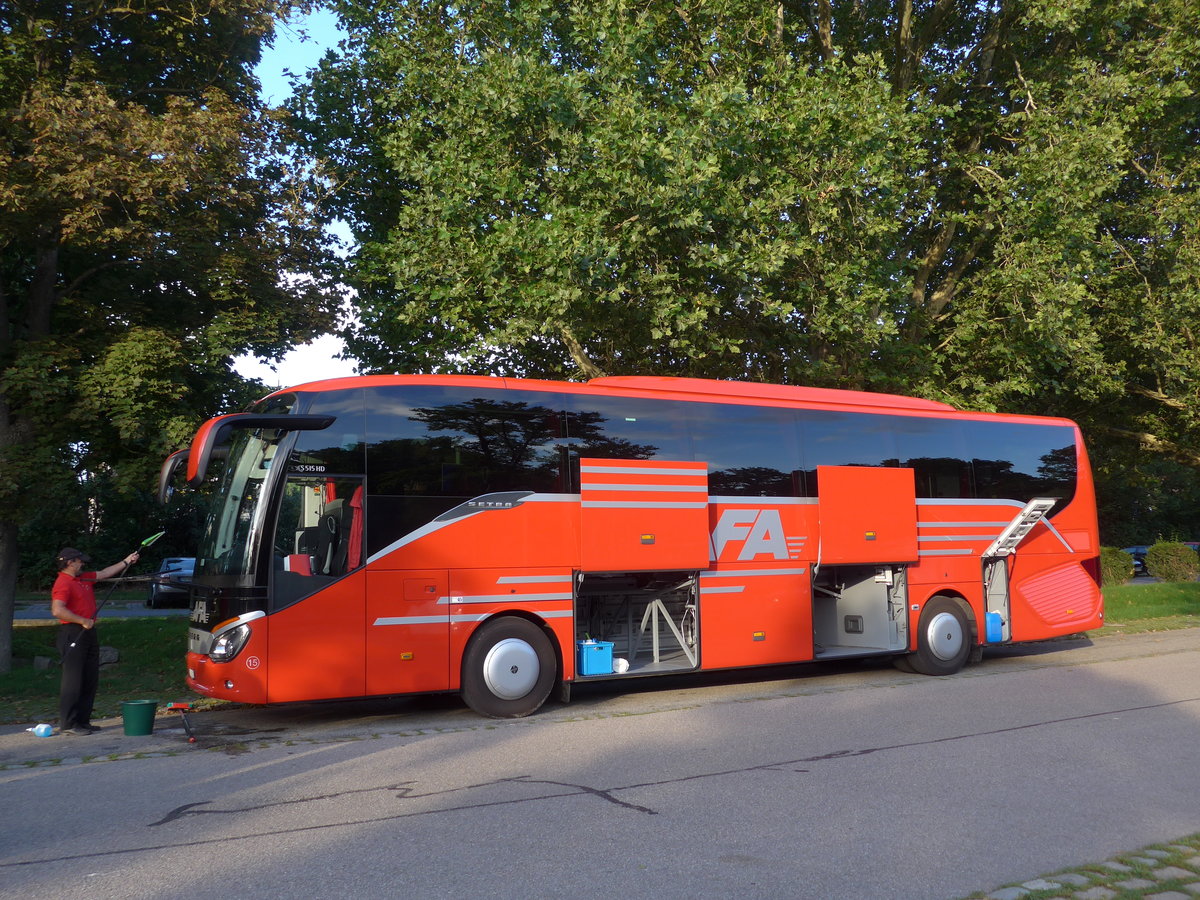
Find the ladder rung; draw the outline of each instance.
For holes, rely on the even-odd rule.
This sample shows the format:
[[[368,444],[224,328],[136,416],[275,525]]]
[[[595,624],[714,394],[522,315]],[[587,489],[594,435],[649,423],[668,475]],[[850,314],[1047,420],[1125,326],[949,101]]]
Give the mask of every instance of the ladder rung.
[[[1033,498],[1025,506],[983,553],[984,558],[1010,555],[1034,527],[1053,507],[1056,502],[1055,498]]]

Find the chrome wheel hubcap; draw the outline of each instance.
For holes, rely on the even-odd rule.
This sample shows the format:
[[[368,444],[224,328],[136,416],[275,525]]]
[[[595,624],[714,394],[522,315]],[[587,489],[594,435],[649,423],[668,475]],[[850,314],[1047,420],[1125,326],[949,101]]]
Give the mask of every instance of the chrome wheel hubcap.
[[[528,642],[515,638],[507,638],[495,644],[486,654],[483,665],[483,674],[487,687],[496,697],[507,700],[519,699],[527,695],[537,682],[540,672],[540,663],[535,649]]]
[[[954,660],[960,652],[964,643],[964,634],[960,620],[949,612],[942,612],[935,615],[928,624],[926,633],[927,641],[930,651],[938,658],[945,661]]]

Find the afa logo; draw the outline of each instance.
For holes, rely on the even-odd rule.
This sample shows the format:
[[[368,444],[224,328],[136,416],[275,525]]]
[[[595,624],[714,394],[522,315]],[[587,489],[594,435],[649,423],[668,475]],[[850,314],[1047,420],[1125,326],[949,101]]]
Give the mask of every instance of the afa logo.
[[[710,561],[719,561],[725,556],[727,561],[731,558],[737,561],[753,561],[759,559],[787,560],[798,559],[805,539],[786,535],[779,509],[724,509],[710,538]]]

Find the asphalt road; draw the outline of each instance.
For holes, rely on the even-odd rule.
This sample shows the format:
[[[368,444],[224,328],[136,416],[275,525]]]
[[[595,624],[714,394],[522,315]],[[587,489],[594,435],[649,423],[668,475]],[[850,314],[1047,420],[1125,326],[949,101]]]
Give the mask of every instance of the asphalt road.
[[[812,897],[954,898],[1200,831],[1200,629],[1013,648],[947,679],[907,675],[891,669],[800,667],[733,679],[677,679],[660,688],[594,685],[524,721],[484,721],[450,697],[211,711],[192,715],[199,741],[187,744],[179,720],[159,717],[153,736],[125,737],[117,723],[94,737],[39,739],[11,728],[0,734],[0,896],[73,898],[382,897]]]

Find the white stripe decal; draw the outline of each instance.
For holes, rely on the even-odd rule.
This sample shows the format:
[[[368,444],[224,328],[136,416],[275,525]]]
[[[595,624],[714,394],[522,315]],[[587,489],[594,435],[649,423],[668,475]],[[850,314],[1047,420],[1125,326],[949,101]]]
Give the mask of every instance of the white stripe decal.
[[[762,576],[783,576],[804,574],[807,570],[806,566],[801,568],[786,568],[755,570],[740,570],[704,571],[700,573],[702,578],[736,578]]]
[[[669,468],[648,466],[600,466],[590,465],[581,467],[581,472],[593,474],[625,474],[648,475],[693,476],[707,475],[707,465],[684,469]]]
[[[918,506],[1004,506],[1022,509],[1025,505],[1018,501],[1003,499],[950,499],[918,498],[916,502]]]
[[[1002,528],[1006,527],[1010,523],[1006,522],[918,522],[918,529],[931,528],[951,528],[955,527],[970,528],[985,528],[989,527]]]
[[[717,586],[709,587],[701,586],[700,591],[700,595],[741,593],[745,591],[745,586],[739,585],[737,586]]]
[[[412,625],[440,624],[443,625],[448,622],[448,616],[422,616],[400,617],[380,617],[375,620],[373,624],[377,626]]]
[[[440,625],[470,623],[482,621],[490,618],[491,614],[457,614],[446,616],[378,617],[372,625],[379,626],[391,626]],[[549,611],[539,614],[543,619],[566,618],[573,616],[573,612],[569,610]]]
[[[918,536],[918,542],[943,542],[966,541],[980,541],[993,539],[996,535],[942,535],[938,536]]]
[[[446,605],[518,602],[532,603],[558,601],[569,601],[573,599],[573,593],[543,593],[541,594],[505,594],[495,595],[447,596],[439,597],[438,605]]]

